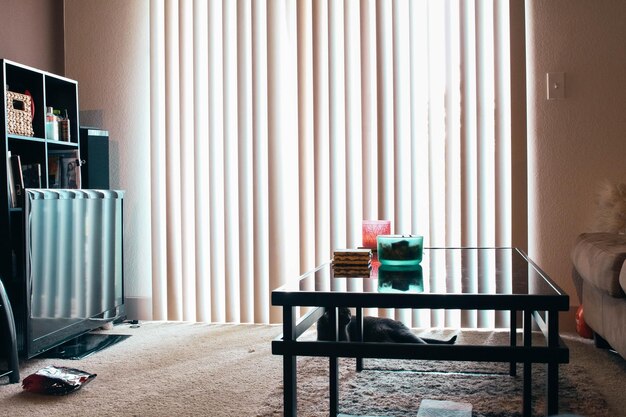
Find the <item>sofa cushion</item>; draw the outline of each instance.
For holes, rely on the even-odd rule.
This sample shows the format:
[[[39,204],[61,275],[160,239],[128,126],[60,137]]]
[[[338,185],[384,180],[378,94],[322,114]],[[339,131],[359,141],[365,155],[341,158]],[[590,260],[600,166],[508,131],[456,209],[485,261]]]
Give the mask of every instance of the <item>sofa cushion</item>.
[[[602,290],[607,291],[612,297],[624,297],[626,289],[626,277],[620,278],[621,273],[626,259],[626,235],[607,233],[583,233],[578,237],[571,256],[574,266],[582,278]]]

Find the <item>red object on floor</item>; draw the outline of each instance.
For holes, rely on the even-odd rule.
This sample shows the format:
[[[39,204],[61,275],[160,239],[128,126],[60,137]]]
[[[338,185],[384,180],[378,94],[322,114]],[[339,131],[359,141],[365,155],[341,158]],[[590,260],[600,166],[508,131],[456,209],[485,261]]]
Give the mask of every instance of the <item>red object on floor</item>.
[[[583,307],[584,306],[580,305],[576,313],[575,319],[576,323],[576,331],[581,337],[590,339],[593,338],[593,331],[586,323],[584,319],[584,314]]]

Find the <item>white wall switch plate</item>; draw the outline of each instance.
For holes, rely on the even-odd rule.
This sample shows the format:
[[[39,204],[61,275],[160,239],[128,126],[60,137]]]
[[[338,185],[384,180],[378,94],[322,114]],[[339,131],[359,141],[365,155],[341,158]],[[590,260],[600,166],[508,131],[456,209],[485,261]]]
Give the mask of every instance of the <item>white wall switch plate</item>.
[[[547,73],[547,100],[560,99],[565,99],[565,73],[561,72],[556,73]]]

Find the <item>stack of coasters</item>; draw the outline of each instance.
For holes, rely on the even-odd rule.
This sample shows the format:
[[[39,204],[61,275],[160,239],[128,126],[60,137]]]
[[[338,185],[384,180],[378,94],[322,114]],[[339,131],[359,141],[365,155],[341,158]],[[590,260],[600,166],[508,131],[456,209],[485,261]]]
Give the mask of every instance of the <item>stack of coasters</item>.
[[[335,276],[370,276],[372,252],[371,249],[339,249],[334,251],[333,258],[333,267]]]

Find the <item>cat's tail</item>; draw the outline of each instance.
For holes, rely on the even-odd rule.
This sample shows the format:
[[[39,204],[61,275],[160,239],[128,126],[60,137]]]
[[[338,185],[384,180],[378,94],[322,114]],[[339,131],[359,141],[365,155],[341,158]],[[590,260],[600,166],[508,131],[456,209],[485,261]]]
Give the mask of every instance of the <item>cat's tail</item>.
[[[450,338],[446,340],[435,339],[429,338],[421,338],[425,343],[430,344],[455,344],[455,343],[457,339],[457,335],[455,335]]]

